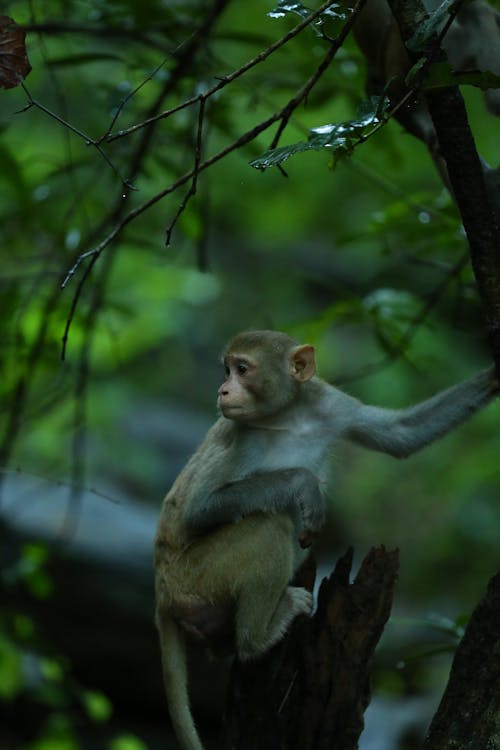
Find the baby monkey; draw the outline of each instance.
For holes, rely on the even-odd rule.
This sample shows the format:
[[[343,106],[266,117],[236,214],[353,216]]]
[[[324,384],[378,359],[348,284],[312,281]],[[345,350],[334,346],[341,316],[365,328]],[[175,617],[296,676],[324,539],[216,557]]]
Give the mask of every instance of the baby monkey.
[[[415,406],[396,410],[366,405],[316,377],[314,347],[300,344],[282,332],[255,331],[239,334],[229,343],[223,358],[226,376],[217,396],[221,414],[164,499],[155,542],[156,600],[156,621],[160,637],[165,685],[172,722],[182,750],[203,750],[189,707],[185,639],[187,632],[210,645],[231,626],[236,654],[241,661],[257,657],[282,639],[294,617],[311,612],[312,596],[306,589],[289,585],[294,574],[306,557],[305,549],[324,524],[325,506],[320,489],[322,468],[335,441],[344,438],[400,458],[406,457],[452,429],[485,404],[499,391],[492,368]]]

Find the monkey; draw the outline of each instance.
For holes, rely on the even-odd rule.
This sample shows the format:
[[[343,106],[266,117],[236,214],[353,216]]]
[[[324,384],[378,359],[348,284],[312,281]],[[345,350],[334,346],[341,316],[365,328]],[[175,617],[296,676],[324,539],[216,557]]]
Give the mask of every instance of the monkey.
[[[284,333],[264,330],[239,333],[228,345],[222,358],[226,377],[218,392],[217,404],[221,414],[164,499],[155,540],[156,624],[159,632],[165,685],[173,727],[183,750],[203,750],[189,707],[185,639],[188,634],[207,645],[230,625],[236,656],[241,660],[256,659],[283,638],[294,617],[312,612],[312,596],[306,589],[289,585],[295,573],[304,560],[314,536],[321,530],[326,516],[322,489],[324,464],[333,445],[342,438],[398,458],[407,457],[451,430],[489,402],[500,388],[493,367],[414,406],[397,410],[367,405],[320,379],[316,374],[314,346],[302,345]]]

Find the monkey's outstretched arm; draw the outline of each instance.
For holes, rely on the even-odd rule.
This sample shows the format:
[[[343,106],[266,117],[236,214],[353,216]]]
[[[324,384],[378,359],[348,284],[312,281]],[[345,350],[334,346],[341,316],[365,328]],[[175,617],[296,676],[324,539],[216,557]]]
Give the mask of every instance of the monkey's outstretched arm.
[[[358,408],[352,411],[352,418],[344,434],[350,439],[368,448],[384,452],[399,458],[403,458],[417,451],[448,432],[490,401],[498,390],[498,384],[495,379],[494,368],[481,372],[460,384],[448,389],[421,403],[407,409],[393,410],[360,404]]]
[[[325,520],[325,504],[315,475],[305,467],[272,471],[264,473],[256,473],[244,479],[226,484],[206,497],[193,497],[186,505],[182,515],[182,523],[188,537],[201,536],[217,526],[238,521],[243,517],[257,512],[270,513],[285,512],[289,513],[299,536],[304,532],[314,533],[320,530]]]

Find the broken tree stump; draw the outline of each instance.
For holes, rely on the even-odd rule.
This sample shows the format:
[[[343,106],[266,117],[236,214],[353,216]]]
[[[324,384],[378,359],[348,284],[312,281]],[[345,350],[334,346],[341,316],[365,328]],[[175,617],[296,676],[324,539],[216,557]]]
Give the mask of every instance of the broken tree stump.
[[[304,616],[297,618],[287,638],[259,660],[248,664],[234,663],[228,691],[226,724],[229,746],[235,750],[330,750],[356,750],[364,724],[363,715],[370,699],[370,675],[374,651],[390,613],[398,568],[398,552],[379,547],[371,550],[364,560],[354,581],[349,581],[353,554],[351,549],[340,559],[331,575],[322,581],[319,592],[317,609],[312,619]],[[316,566],[312,562],[308,569],[302,570],[300,584],[313,589]]]

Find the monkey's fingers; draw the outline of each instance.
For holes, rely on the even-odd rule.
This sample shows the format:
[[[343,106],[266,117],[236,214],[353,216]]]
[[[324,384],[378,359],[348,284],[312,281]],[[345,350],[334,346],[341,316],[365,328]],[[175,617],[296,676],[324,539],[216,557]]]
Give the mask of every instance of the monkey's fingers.
[[[303,530],[299,536],[299,543],[302,548],[307,548],[311,546],[314,540],[316,533],[310,530]]]

